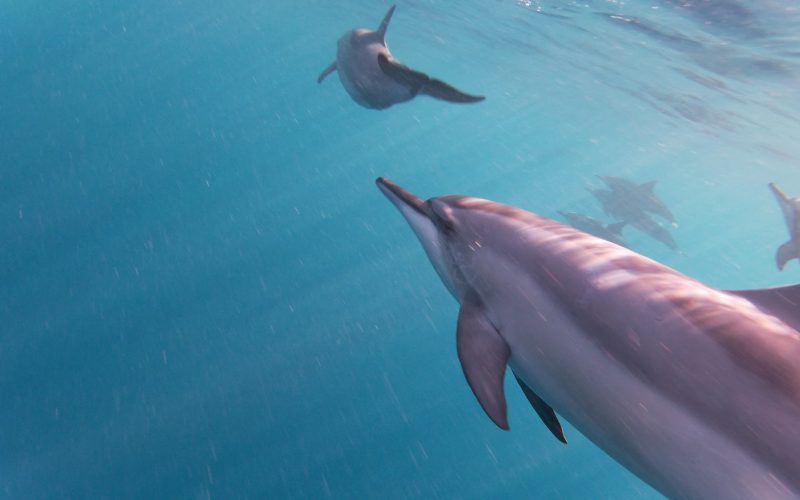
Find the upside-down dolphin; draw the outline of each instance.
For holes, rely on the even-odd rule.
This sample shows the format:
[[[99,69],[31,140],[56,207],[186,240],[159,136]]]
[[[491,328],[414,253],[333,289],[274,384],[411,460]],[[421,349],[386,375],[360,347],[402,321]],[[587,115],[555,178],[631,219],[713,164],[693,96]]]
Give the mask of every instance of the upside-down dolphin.
[[[486,200],[461,196],[443,196],[424,201],[381,177],[378,186],[410,224],[443,282],[460,304],[456,336],[457,351],[466,379],[485,412],[501,428],[508,429],[503,381],[508,364],[534,408],[551,431],[563,441],[559,414],[616,460],[669,498],[739,499],[792,498],[800,497],[800,331],[800,286],[740,291],[719,291],[632,251],[529,212]]]
[[[790,198],[774,183],[770,183],[769,186],[773,193],[782,211],[789,233],[790,239],[779,247],[776,253],[776,263],[779,270],[783,270],[788,261],[795,258],[800,258],[800,198]]]
[[[390,52],[385,41],[385,34],[395,8],[394,4],[388,11],[378,29],[374,31],[361,28],[348,31],[339,39],[336,60],[323,70],[316,81],[321,82],[333,71],[338,71],[340,81],[353,100],[366,108],[385,109],[395,104],[410,100],[420,93],[442,100],[458,103],[469,103],[481,101],[485,97],[467,94],[441,81],[407,67],[396,60]]]

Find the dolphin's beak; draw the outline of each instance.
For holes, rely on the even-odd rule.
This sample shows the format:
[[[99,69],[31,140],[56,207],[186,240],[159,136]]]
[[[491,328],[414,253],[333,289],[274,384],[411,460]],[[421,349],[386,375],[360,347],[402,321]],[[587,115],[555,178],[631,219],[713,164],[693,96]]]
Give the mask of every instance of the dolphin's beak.
[[[437,227],[432,218],[435,214],[435,210],[431,210],[429,203],[414,195],[385,178],[381,177],[376,180],[377,186],[402,214],[418,238],[431,262],[445,285],[458,301],[457,290],[449,271],[452,266],[448,264],[449,258],[443,251],[442,245]],[[435,198],[431,201],[436,202]]]
[[[426,218],[429,218],[425,208],[425,201],[407,191],[391,181],[383,177],[379,177],[376,181],[376,184],[383,193],[400,211],[405,213],[409,208]]]

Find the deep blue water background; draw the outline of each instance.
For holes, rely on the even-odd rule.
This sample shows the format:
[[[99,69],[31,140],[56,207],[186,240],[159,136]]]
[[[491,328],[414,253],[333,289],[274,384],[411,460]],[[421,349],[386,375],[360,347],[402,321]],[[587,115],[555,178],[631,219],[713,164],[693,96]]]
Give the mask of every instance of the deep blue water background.
[[[387,35],[391,49],[401,61],[488,99],[478,105],[458,106],[423,98],[380,112],[362,109],[350,100],[335,77],[317,86],[315,77],[334,58],[336,38],[353,26],[375,28],[390,4],[376,1],[234,1],[0,0],[0,491],[3,498],[475,498],[479,497],[652,498],[658,495],[567,425],[568,447],[554,441],[513,384],[507,385],[512,432],[501,433],[485,418],[463,379],[453,346],[457,305],[440,283],[406,224],[372,184],[384,174],[423,197],[459,193],[489,198],[555,217],[558,209],[603,216],[586,187],[599,187],[598,173],[659,181],[656,190],[677,216],[679,253],[628,229],[625,235],[636,250],[717,287],[744,288],[799,282],[797,261],[779,274],[772,257],[788,233],[766,183],[774,180],[791,195],[800,195],[800,14],[794,1],[737,2],[732,0],[628,2],[402,1]]]

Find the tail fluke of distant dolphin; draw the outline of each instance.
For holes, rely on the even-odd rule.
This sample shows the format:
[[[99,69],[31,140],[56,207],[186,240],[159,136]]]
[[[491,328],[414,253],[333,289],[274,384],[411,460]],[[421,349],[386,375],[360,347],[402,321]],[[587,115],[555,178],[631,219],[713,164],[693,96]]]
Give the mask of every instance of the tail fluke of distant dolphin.
[[[482,101],[484,97],[463,92],[446,83],[403,65],[393,57],[386,44],[385,35],[395,9],[394,4],[386,14],[377,30],[355,29],[346,33],[339,39],[336,60],[324,69],[316,81],[321,82],[334,71],[338,72],[341,83],[352,99],[362,106],[373,109],[384,109],[401,102],[407,101],[420,94],[428,95],[437,99],[455,103],[472,103]]]
[[[790,239],[779,247],[776,253],[776,264],[779,270],[783,270],[788,261],[800,257],[800,198],[789,198],[775,183],[770,183],[769,186],[775,197],[783,214],[786,225],[789,233]]]
[[[444,284],[460,304],[456,336],[457,351],[466,379],[483,409],[500,428],[509,428],[502,382],[508,364],[531,405],[553,435],[565,442],[559,417],[563,417],[616,460],[669,498],[784,499],[800,496],[800,286],[755,290],[726,291],[715,289],[627,249],[518,208],[466,196],[441,196],[424,201],[386,179],[378,178],[377,186],[405,217]]]

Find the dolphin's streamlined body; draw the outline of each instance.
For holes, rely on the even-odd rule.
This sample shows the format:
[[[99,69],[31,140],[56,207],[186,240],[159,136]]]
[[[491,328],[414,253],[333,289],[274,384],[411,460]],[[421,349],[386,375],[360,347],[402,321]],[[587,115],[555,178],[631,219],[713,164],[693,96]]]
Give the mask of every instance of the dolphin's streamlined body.
[[[791,239],[779,247],[776,253],[776,263],[779,270],[783,270],[788,261],[795,258],[800,258],[800,198],[790,198],[774,183],[770,183],[769,186],[773,193],[782,211],[788,230]]]
[[[673,250],[677,250],[678,246],[671,234],[668,230],[644,211],[635,201],[630,199],[623,192],[603,189],[589,190],[601,203],[605,213],[619,220],[627,223],[667,246]]]
[[[800,292],[800,286],[734,292],[717,290],[622,247],[520,209],[472,197],[444,196],[424,201],[382,177],[376,183],[409,222],[443,282],[460,303],[456,337],[458,355],[468,383],[488,416],[501,428],[508,428],[502,380],[508,363],[532,405],[553,434],[564,441],[557,414],[564,418],[619,462],[669,498],[797,498],[800,494]]]
[[[606,224],[589,216],[572,212],[568,212],[558,211],[559,214],[567,220],[569,224],[575,228],[619,245],[623,246],[627,246],[622,235],[622,230],[627,223],[624,221],[611,224]]]
[[[657,181],[652,181],[640,184],[624,178],[611,176],[598,176],[612,191],[617,192],[628,199],[630,203],[634,204],[642,210],[659,216],[673,224],[676,222],[675,217],[663,201],[655,195],[654,190]]]
[[[396,6],[391,6],[376,32],[362,28],[350,30],[339,39],[336,60],[323,70],[317,79],[320,84],[332,71],[337,71],[342,84],[352,99],[362,106],[373,109],[385,109],[395,104],[410,100],[420,93],[442,100],[458,103],[469,103],[481,101],[484,97],[464,93],[441,81],[409,68],[398,62],[391,54],[385,42],[385,34]]]

